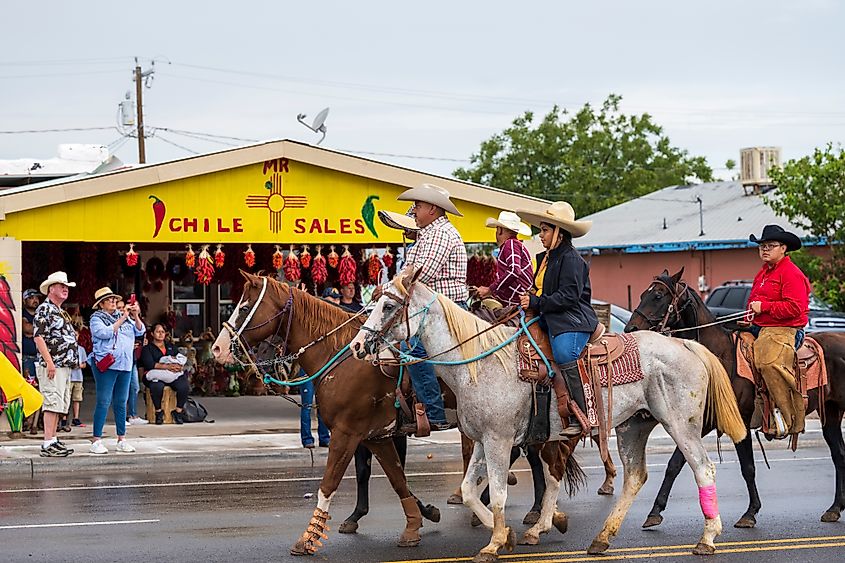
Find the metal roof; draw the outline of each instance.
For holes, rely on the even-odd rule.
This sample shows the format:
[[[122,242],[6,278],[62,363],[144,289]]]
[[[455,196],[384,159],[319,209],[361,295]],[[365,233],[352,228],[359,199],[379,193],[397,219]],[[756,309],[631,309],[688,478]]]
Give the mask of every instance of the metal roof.
[[[810,237],[809,233],[776,215],[759,195],[746,195],[740,182],[718,182],[686,186],[671,186],[582,218],[593,221],[593,227],[587,235],[573,240],[578,250],[607,249],[618,249],[629,253],[733,248],[751,246],[748,240],[750,233],[760,233],[766,224],[777,224],[793,232],[803,239]],[[701,235],[698,197],[701,201],[704,235]],[[774,195],[775,190],[766,195]]]

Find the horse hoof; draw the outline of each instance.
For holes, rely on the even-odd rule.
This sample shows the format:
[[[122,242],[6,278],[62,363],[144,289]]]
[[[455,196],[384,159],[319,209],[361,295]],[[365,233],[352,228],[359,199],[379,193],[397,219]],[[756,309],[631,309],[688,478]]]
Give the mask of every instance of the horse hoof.
[[[293,556],[303,556],[313,554],[305,547],[305,542],[300,539],[290,550],[290,554]]]
[[[358,522],[348,519],[343,522],[339,527],[338,532],[342,534],[352,534],[356,533],[359,526]]]
[[[609,542],[601,541],[596,539],[592,542],[587,551],[588,554],[593,555],[603,554],[609,547]]]
[[[831,511],[829,510],[822,515],[821,520],[822,522],[829,523],[837,522],[840,518],[840,512]]]
[[[539,520],[541,515],[539,511],[532,510],[527,513],[522,521],[523,525],[532,526],[536,524]]]
[[[482,525],[482,523],[478,516],[474,513],[473,513],[471,517],[471,521],[470,523],[472,527],[478,527]]]
[[[420,544],[421,538],[418,532],[414,531],[415,532],[405,532],[402,536],[397,544],[398,547],[415,547]]]
[[[735,528],[746,528],[744,529],[754,528],[756,525],[756,519],[752,516],[744,516],[738,520],[734,525]]]
[[[463,503],[462,495],[457,494],[453,494],[447,499],[447,504],[454,505],[462,505]]]
[[[513,529],[509,527],[507,529],[507,538],[504,547],[509,552],[513,552],[517,544],[516,535]]]
[[[642,528],[649,528],[657,526],[661,524],[663,520],[663,516],[659,515],[649,515],[646,520],[642,525]]]
[[[693,554],[698,555],[711,555],[715,553],[715,547],[713,546],[702,543],[698,543],[693,550]]]
[[[516,475],[512,472],[508,471],[507,483],[509,486],[513,486],[517,485],[518,481]]]
[[[568,518],[566,514],[562,512],[555,512],[552,519],[552,523],[555,528],[562,534],[566,534],[568,527]]]
[[[525,532],[519,542],[519,545],[539,545],[539,536],[529,534],[528,532]]]
[[[492,563],[498,560],[498,558],[496,554],[484,552],[480,552],[472,559],[473,563]]]
[[[597,491],[598,495],[606,496],[610,496],[614,495],[614,488],[613,484],[602,485]]]
[[[424,518],[432,522],[436,523],[440,522],[441,518],[441,513],[439,509],[435,506],[429,504],[424,507],[424,510],[421,511]]]

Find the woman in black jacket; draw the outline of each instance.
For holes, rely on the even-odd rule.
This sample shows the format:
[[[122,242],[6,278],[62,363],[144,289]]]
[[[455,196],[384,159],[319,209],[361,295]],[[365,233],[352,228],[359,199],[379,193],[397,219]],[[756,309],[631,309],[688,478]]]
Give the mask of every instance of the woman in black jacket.
[[[162,400],[165,386],[171,387],[176,393],[176,409],[171,412],[171,416],[176,424],[183,424],[182,414],[184,406],[188,398],[190,387],[187,376],[183,373],[183,366],[173,363],[160,363],[163,356],[177,357],[177,350],[173,344],[165,341],[166,331],[162,324],[155,324],[149,334],[150,341],[141,351],[141,363],[145,371],[145,382],[149,389],[155,410],[155,424],[162,425],[165,417],[162,408]],[[171,380],[172,376],[159,379],[149,372],[153,370],[164,370],[179,375]]]
[[[570,395],[582,411],[586,413],[584,392],[576,362],[599,322],[591,305],[591,289],[589,277],[589,267],[572,245],[572,238],[585,235],[592,226],[592,221],[576,221],[573,208],[567,202],[556,202],[543,212],[517,211],[520,218],[540,228],[540,239],[547,251],[537,256],[538,266],[535,278],[536,293],[522,295],[522,308],[531,309],[540,314],[540,323],[549,335],[555,362],[559,365]],[[582,435],[583,430],[575,417],[570,417],[569,424],[562,434],[566,436]]]

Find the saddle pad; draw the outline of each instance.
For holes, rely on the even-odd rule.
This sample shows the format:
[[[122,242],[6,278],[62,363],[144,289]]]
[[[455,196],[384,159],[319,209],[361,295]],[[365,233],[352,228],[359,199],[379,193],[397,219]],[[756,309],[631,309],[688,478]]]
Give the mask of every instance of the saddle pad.
[[[606,365],[597,365],[596,368],[600,377],[600,383],[602,387],[608,387],[608,375],[612,374],[612,382],[614,386],[632,383],[642,380],[644,377],[640,361],[640,356],[637,341],[631,334],[620,334],[619,336],[623,342],[624,350],[621,356],[616,360]]]
[[[818,356],[818,360],[811,364],[806,371],[806,377],[807,391],[826,386],[828,382],[828,379],[823,348],[812,338],[806,336],[803,346],[813,346]]]
[[[826,386],[828,381],[823,348],[811,337],[806,337],[803,346],[812,346],[819,358],[806,369],[798,368],[806,377],[806,388],[804,392]],[[752,345],[755,339],[750,333],[746,332],[734,333],[734,338],[739,337],[740,341],[736,349],[737,375],[755,384],[754,368],[751,363],[752,359]]]

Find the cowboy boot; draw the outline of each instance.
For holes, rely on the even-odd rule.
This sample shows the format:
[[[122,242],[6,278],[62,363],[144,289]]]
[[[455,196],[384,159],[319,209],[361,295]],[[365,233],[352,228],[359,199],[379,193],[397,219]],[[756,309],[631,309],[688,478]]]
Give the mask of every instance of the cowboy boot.
[[[568,391],[571,398],[582,412],[586,414],[587,410],[583,387],[577,360],[560,366],[560,371]],[[568,426],[561,432],[561,436],[570,437],[582,435],[584,431],[577,417],[570,413]]]
[[[554,389],[557,403],[558,412],[564,427],[560,433],[561,436],[572,437],[581,435],[581,427],[577,420],[572,414],[570,408],[570,395],[562,373],[551,378],[551,382]]]

